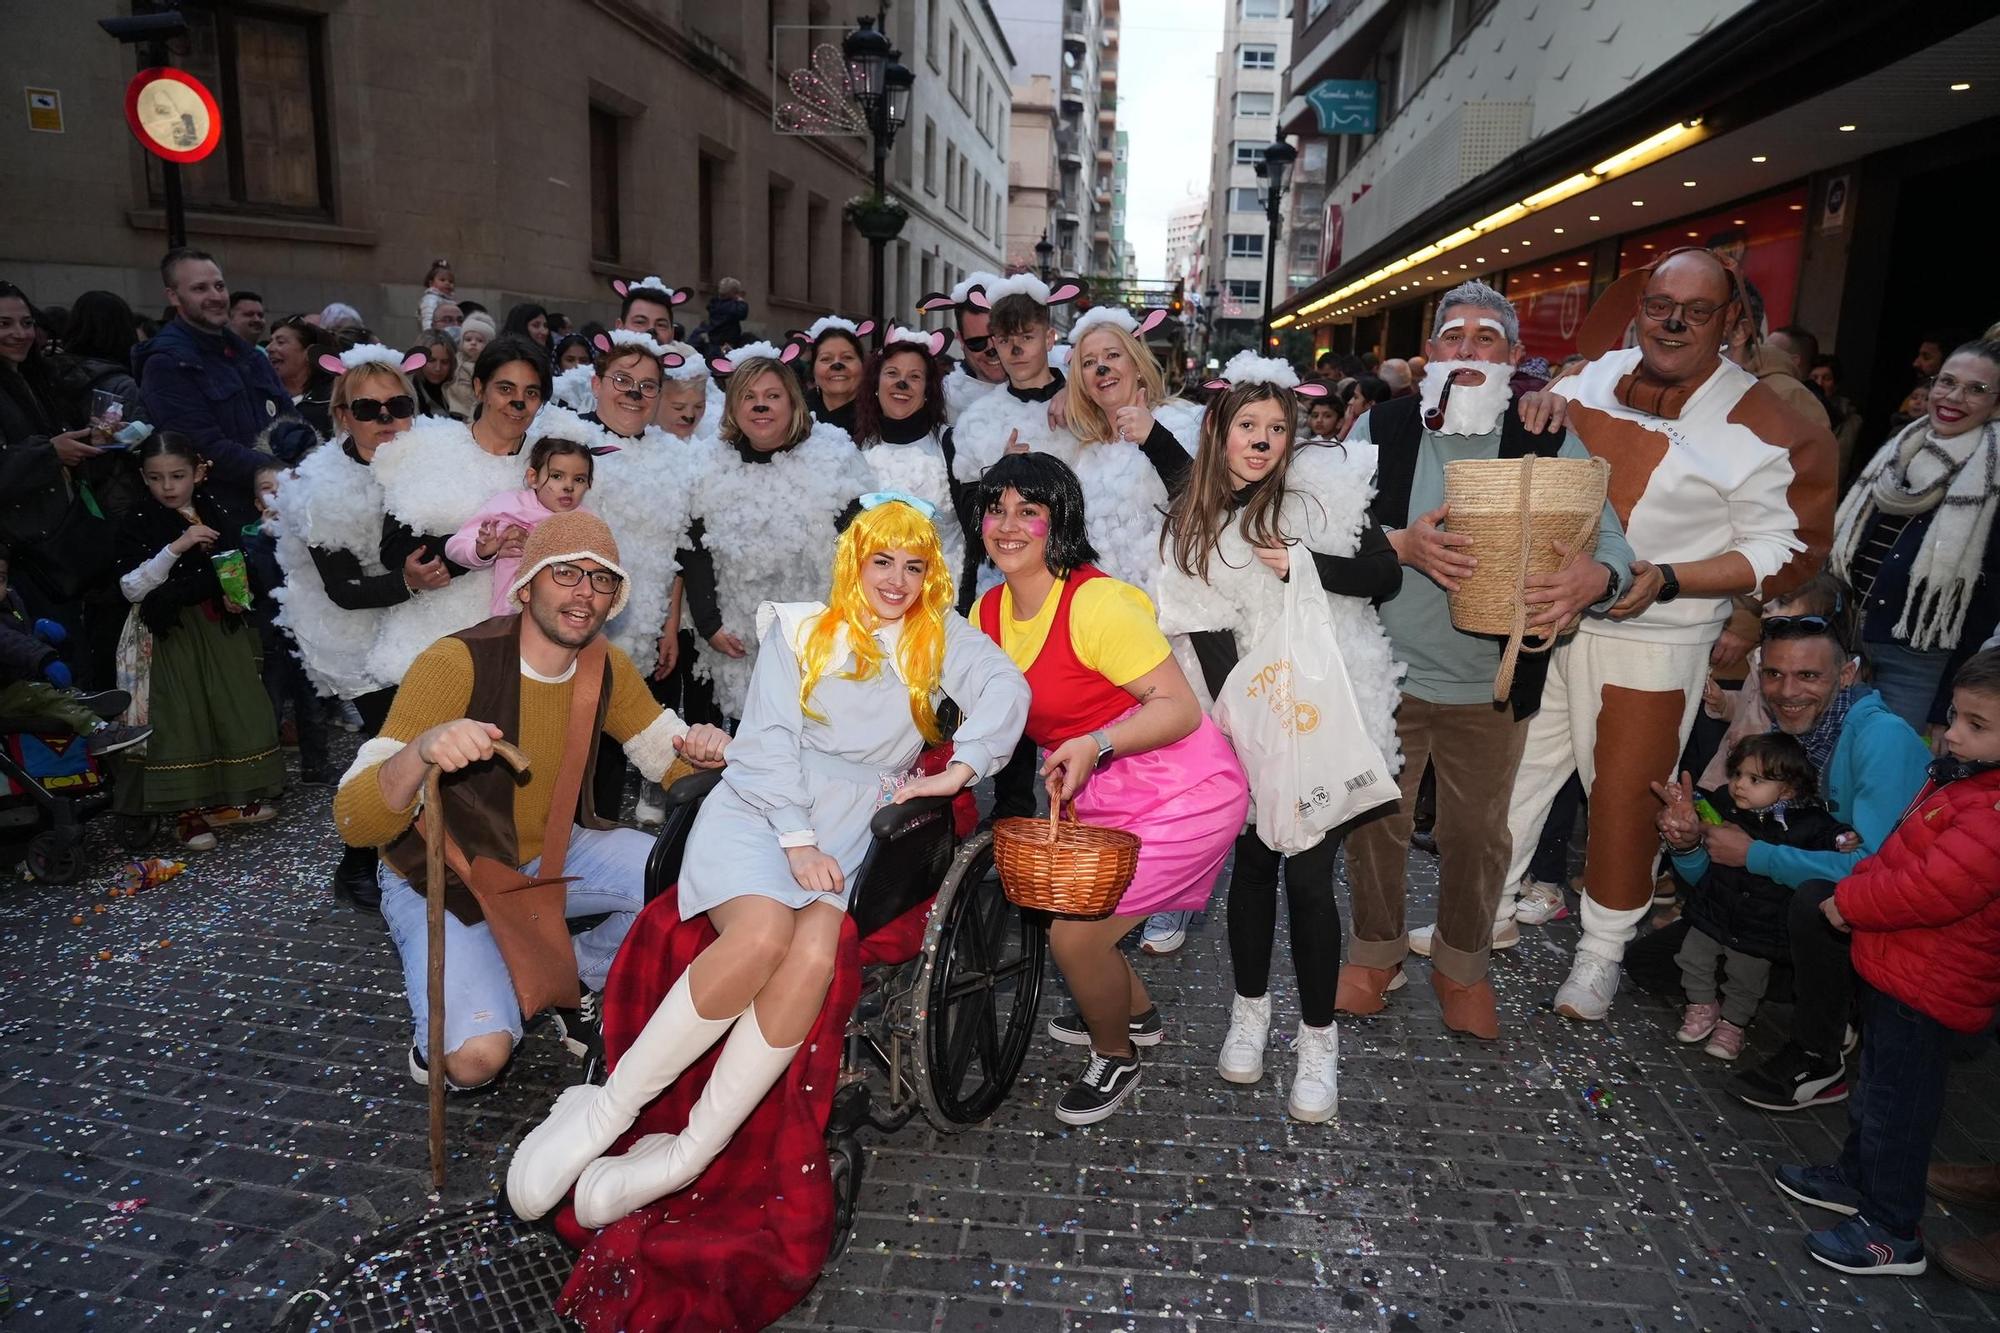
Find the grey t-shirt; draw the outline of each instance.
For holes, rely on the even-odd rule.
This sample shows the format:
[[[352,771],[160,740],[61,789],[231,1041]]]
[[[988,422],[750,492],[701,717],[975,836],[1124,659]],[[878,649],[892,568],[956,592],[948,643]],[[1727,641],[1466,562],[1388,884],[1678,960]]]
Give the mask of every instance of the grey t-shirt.
[[[1396,656],[1410,665],[1402,686],[1404,693],[1437,704],[1492,703],[1492,685],[1499,668],[1504,639],[1465,633],[1453,627],[1446,591],[1421,571],[1407,567],[1399,593],[1379,608],[1381,619],[1392,640]],[[1408,512],[1412,520],[1444,503],[1444,464],[1453,461],[1498,458],[1502,435],[1498,429],[1479,436],[1440,435],[1424,429],[1413,475]],[[1619,571],[1619,593],[1629,586],[1632,555],[1616,513],[1606,500],[1594,560]],[[1576,434],[1567,432],[1558,457],[1582,459],[1590,456]],[[1365,414],[1349,436],[1349,442],[1371,442]],[[1611,602],[1600,602],[1586,614],[1602,614]]]

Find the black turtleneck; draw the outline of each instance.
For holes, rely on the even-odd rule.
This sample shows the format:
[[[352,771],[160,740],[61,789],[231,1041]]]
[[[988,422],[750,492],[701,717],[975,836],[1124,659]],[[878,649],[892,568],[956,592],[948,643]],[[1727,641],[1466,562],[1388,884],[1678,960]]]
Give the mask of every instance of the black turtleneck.
[[[810,412],[817,421],[836,426],[848,432],[850,436],[854,435],[859,400],[858,396],[839,408],[827,408],[820,392],[816,387],[807,391],[807,401]]]
[[[878,443],[908,444],[923,439],[931,433],[933,426],[928,413],[920,411],[899,421],[885,416],[879,420]]]
[[[1065,378],[1061,370],[1050,366],[1051,381],[1046,385],[1032,389],[1023,389],[1016,386],[1009,380],[1006,391],[1019,400],[1025,402],[1046,402],[1052,400],[1065,386]]]

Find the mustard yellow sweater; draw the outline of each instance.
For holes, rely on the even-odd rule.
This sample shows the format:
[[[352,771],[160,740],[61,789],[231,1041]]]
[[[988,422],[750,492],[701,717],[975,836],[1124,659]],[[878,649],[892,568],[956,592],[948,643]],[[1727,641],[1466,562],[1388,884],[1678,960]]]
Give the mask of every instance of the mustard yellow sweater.
[[[379,736],[364,747],[356,766],[344,777],[334,799],[334,819],[345,842],[357,846],[382,846],[400,836],[416,817],[417,801],[400,810],[389,806],[378,781],[381,763],[431,727],[465,717],[472,691],[472,660],[465,643],[455,638],[443,638],[421,653],[404,678]],[[519,745],[532,763],[526,782],[516,789],[513,811],[522,865],[539,856],[561,756],[575,675],[561,683],[547,683],[524,672],[520,684]],[[604,723],[604,733],[620,743],[648,780],[657,780],[674,757],[672,741],[687,730],[679,718],[656,701],[628,657],[614,646],[610,651],[612,689]]]

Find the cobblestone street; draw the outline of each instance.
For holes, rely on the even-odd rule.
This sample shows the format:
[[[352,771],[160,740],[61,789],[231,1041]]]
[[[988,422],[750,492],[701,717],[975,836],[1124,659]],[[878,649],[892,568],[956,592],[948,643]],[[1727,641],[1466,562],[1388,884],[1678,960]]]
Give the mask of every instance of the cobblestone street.
[[[1238,1089],[1213,1075],[1231,991],[1219,902],[1176,957],[1140,964],[1169,1022],[1131,1109],[1090,1130],[1065,1130],[1049,1109],[1074,1070],[1074,1051],[1038,1038],[1012,1097],[984,1129],[942,1137],[917,1120],[892,1138],[873,1134],[853,1243],[791,1320],[794,1327],[1077,1333],[1257,1325],[1330,1329],[1972,1329],[2000,1324],[2000,1305],[1936,1272],[1920,1280],[1848,1279],[1809,1262],[1800,1243],[1808,1219],[1767,1182],[1775,1162],[1832,1159],[1846,1120],[1840,1107],[1783,1119],[1744,1109],[1722,1093],[1723,1065],[1672,1040],[1670,1006],[1629,988],[1603,1028],[1564,1022],[1543,1007],[1566,964],[1570,923],[1533,931],[1495,966],[1505,1039],[1489,1048],[1445,1036],[1420,962],[1386,1015],[1343,1025],[1339,1123],[1296,1125],[1281,1110],[1290,1056],[1278,1050],[1262,1085]],[[107,897],[113,853],[100,831],[101,871],[72,888],[9,881],[0,900],[6,1052],[0,1062],[0,1272],[12,1289],[6,1326],[54,1330],[263,1328],[363,1235],[428,1209],[422,1093],[403,1072],[409,1030],[396,959],[377,923],[334,908],[324,882],[334,849],[322,792],[293,798],[278,823],[233,835],[174,881],[132,899]],[[545,1031],[532,1032],[504,1088],[453,1108],[450,1207],[493,1194],[511,1145],[578,1069]],[[1940,1155],[1985,1160],[2000,1141],[2000,1060],[1984,1042],[1954,1074]],[[2000,1223],[1933,1207],[1926,1229],[1935,1243]],[[1297,1022],[1284,981],[1276,1030]],[[1415,856],[1426,903],[1436,862]],[[1783,1010],[1752,1033],[1767,1048]]]

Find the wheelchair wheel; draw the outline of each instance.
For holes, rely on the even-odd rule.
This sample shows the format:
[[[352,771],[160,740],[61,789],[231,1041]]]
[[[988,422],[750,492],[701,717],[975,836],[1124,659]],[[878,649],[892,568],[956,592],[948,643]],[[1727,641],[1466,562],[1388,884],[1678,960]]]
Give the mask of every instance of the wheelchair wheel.
[[[33,838],[26,850],[26,861],[29,872],[38,881],[56,884],[72,883],[81,871],[83,858],[80,833],[75,829],[46,831]]]
[[[911,992],[914,1065],[911,1078],[929,1120],[941,1131],[955,1131],[982,1122],[1002,1101],[1019,1071],[1034,1033],[1046,945],[1045,926],[1005,899],[994,864],[990,832],[981,832],[961,847],[936,898],[920,962],[922,970]]]
[[[835,1207],[833,1234],[827,1258],[829,1263],[841,1256],[850,1241],[862,1175],[863,1151],[857,1138],[850,1134],[836,1137],[828,1142],[828,1162]]]

